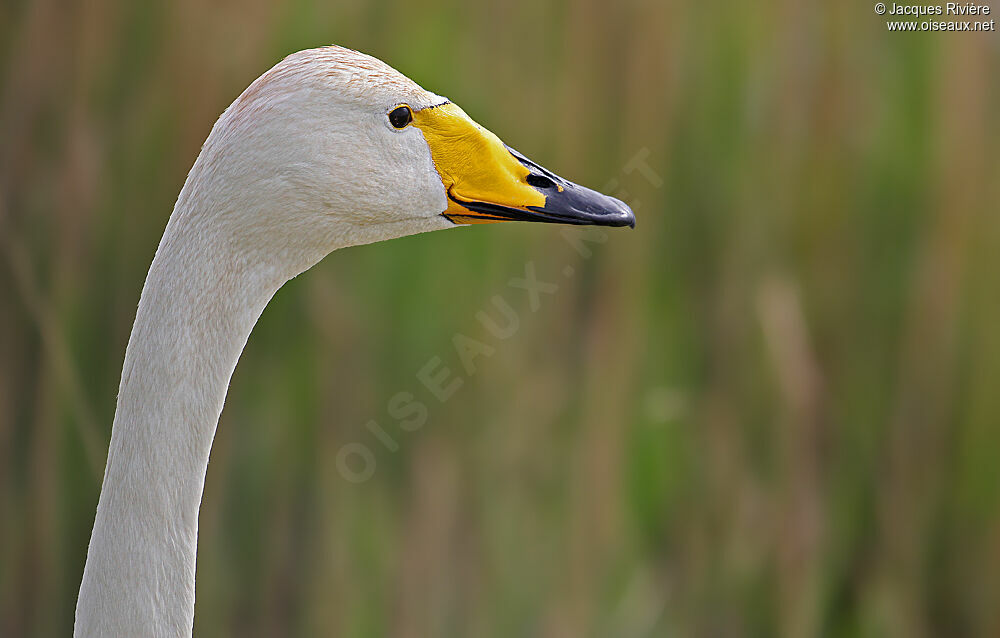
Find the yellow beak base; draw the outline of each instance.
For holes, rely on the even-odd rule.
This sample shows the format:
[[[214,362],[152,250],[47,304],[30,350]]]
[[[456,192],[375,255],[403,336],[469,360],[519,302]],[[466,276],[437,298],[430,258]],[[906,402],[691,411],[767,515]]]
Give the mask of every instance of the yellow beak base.
[[[621,201],[572,183],[544,169],[508,147],[495,135],[474,121],[456,104],[447,103],[413,112],[413,123],[424,135],[430,149],[432,158],[448,196],[448,208],[441,214],[456,224],[489,223],[514,220],[574,224],[592,224],[613,226],[634,225],[634,217],[631,210]]]

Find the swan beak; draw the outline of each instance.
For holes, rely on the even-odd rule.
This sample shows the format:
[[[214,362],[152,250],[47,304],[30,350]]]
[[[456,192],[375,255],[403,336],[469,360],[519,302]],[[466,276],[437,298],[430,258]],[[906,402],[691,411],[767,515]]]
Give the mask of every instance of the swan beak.
[[[621,226],[635,227],[634,213],[622,201],[568,181],[541,167],[506,145],[495,135],[471,119],[457,105],[447,102],[414,112],[413,124],[423,133],[430,149],[433,161],[447,193],[448,206],[442,215],[456,224],[490,223],[505,221],[526,221],[582,225]]]

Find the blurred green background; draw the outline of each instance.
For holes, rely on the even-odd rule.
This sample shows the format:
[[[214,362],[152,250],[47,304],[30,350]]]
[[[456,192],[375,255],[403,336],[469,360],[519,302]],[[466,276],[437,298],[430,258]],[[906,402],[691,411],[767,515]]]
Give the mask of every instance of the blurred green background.
[[[890,34],[869,3],[637,1],[415,2],[6,0],[0,14],[0,636],[68,636],[98,494],[123,355],[145,273],[185,175],[217,116],[253,79],[291,51],[333,42],[371,53],[461,106],[512,146],[570,179],[619,193],[637,212],[636,230],[612,230],[587,259],[554,226],[487,225],[339,251],[277,293],[252,336],[234,378],[213,451],[201,517],[195,633],[202,636],[907,636],[1000,635],[1000,127],[1000,43],[996,34]],[[466,381],[452,399],[441,404],[416,377],[433,356]],[[501,294],[520,318],[516,335],[498,342],[475,318]],[[375,474],[362,484],[344,480],[336,455],[347,444],[365,445],[376,460]],[[428,424],[410,433],[388,414],[386,403],[402,390],[428,405]],[[531,263],[539,278],[559,285],[533,312],[528,294],[507,284]],[[495,347],[467,377],[451,344],[459,333]],[[364,425],[374,419],[399,447],[392,452]]]

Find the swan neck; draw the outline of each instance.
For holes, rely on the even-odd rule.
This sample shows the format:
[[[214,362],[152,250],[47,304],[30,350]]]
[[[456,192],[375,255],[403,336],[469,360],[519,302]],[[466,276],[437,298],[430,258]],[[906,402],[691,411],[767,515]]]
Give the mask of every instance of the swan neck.
[[[200,210],[182,193],[146,278],[125,358],[104,479],[77,607],[75,636],[141,635],[148,636],[190,636],[193,626],[198,516],[210,451],[229,382],[247,338],[269,299],[288,277],[253,262],[238,251],[232,240],[202,221],[210,211]]]

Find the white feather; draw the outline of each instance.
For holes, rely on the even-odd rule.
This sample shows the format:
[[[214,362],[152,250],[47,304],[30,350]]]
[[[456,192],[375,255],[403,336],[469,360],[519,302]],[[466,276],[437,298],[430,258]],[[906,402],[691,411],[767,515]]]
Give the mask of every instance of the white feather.
[[[443,101],[375,59],[336,46],[291,55],[257,80],[229,107],[214,126],[181,191],[146,279],[126,353],[105,475],[77,607],[75,636],[167,637],[190,636],[193,627],[198,516],[211,445],[232,374],[252,328],[269,300],[282,284],[338,248],[454,226],[439,214],[446,209],[446,194],[423,135],[414,127],[396,131],[385,119],[388,109],[403,102],[420,109]]]

